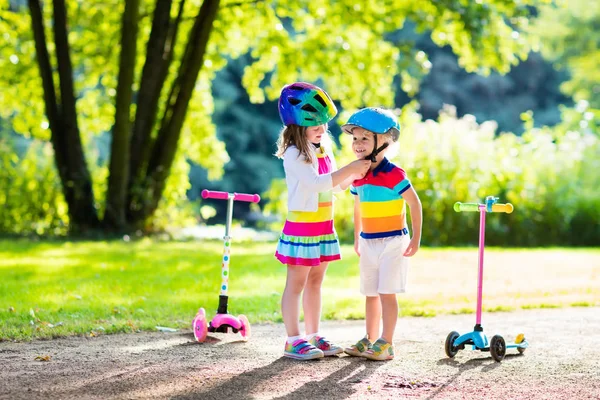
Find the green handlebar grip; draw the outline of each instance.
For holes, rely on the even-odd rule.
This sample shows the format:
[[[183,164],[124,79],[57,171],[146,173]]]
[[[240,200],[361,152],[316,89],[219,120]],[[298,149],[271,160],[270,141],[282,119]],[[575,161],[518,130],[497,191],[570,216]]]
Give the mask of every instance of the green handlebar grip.
[[[492,205],[492,212],[504,212],[508,214],[512,213],[514,209],[513,205],[511,203],[508,203],[504,204],[496,204]]]
[[[479,205],[476,203],[466,203],[456,202],[454,205],[454,210],[457,212],[475,212],[479,211]]]

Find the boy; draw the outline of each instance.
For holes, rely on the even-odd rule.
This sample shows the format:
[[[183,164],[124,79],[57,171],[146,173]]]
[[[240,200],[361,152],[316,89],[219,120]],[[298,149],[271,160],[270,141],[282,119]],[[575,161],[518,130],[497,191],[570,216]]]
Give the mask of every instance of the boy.
[[[347,354],[364,357],[374,360],[390,360],[394,358],[393,337],[398,316],[398,306],[396,294],[405,292],[408,264],[408,258],[414,255],[419,249],[421,235],[422,215],[421,203],[404,170],[391,163],[385,156],[389,146],[398,140],[400,129],[396,116],[390,111],[378,108],[367,108],[357,111],[342,128],[347,133],[353,136],[352,148],[357,158],[372,160],[370,171],[361,179],[354,181],[350,188],[355,200],[354,218],[355,226],[355,251],[360,257],[360,269],[361,293],[366,296],[366,336],[354,345],[344,350]],[[406,203],[410,207],[412,223],[412,238],[410,238],[406,222]],[[383,331],[379,338],[381,318],[383,321]],[[379,336],[375,343],[370,342]]]

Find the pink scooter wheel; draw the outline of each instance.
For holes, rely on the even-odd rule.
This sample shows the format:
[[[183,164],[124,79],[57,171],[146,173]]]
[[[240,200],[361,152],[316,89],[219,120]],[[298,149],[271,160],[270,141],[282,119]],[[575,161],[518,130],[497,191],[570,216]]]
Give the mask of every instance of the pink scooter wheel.
[[[244,315],[239,315],[238,318],[241,324],[241,327],[239,331],[241,335],[245,340],[249,339],[251,333],[251,329],[250,324],[247,317]]]
[[[197,342],[204,342],[207,335],[208,329],[205,312],[204,308],[200,308],[197,314],[192,323],[193,333],[194,331],[194,336]]]

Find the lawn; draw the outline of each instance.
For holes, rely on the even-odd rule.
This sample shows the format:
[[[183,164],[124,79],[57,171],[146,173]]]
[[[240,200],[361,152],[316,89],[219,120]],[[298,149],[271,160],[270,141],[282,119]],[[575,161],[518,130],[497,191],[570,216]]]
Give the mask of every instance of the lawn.
[[[0,240],[0,340],[44,338],[76,334],[91,335],[142,330],[155,330],[157,326],[188,329],[199,306],[203,306],[211,318],[218,304],[222,243],[212,241],[194,242],[163,242],[146,239],[133,242],[62,242],[14,240]],[[486,267],[484,275],[484,311],[500,311],[527,308],[600,305],[600,249],[486,249]],[[477,248],[424,248],[412,259],[407,293],[400,296],[400,314],[410,316],[431,316],[441,313],[472,313],[475,307],[477,268]],[[245,313],[252,324],[271,321],[280,323],[279,303],[285,280],[285,268],[274,260],[274,243],[234,243],[231,256],[229,312],[235,314]],[[324,286],[323,317],[329,319],[364,318],[363,299],[358,292],[358,259],[349,245],[342,248],[344,260],[331,264]]]

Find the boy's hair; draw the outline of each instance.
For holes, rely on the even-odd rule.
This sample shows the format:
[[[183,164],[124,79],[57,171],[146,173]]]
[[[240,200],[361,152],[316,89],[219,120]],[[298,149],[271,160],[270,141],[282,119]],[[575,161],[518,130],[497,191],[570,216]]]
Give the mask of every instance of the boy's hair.
[[[390,132],[383,134],[378,134],[374,132],[368,130],[364,128],[357,127],[353,127],[350,132],[354,133],[355,128],[356,129],[362,129],[364,132],[372,134],[373,136],[377,135],[377,139],[378,143],[386,143],[386,142],[391,145],[394,141],[394,137],[392,133]]]
[[[279,135],[277,142],[277,152],[274,154],[279,158],[283,158],[283,155],[288,148],[293,145],[298,148],[300,155],[302,155],[307,163],[312,164],[315,156],[312,146],[308,141],[306,137],[306,127],[300,126],[295,124],[291,124],[283,127]]]

